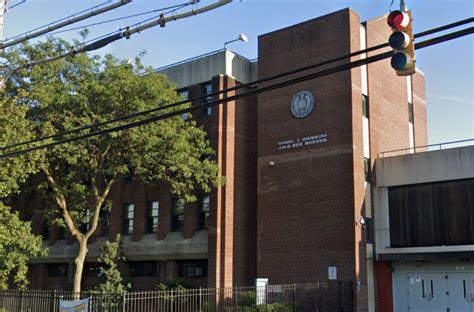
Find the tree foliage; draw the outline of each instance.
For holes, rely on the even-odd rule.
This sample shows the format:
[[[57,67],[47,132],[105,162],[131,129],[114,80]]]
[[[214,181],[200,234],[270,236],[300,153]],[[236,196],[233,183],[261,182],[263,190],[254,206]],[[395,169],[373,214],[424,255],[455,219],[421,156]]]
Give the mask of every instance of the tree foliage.
[[[31,226],[30,222],[21,221],[19,217],[18,213],[12,212],[10,207],[0,201],[0,289],[7,289],[11,280],[19,288],[25,288],[28,284],[27,276],[28,268],[28,260],[32,257],[44,256],[47,252],[42,246],[42,241],[40,236],[36,236],[31,233]],[[0,95],[0,146],[6,146],[22,140],[26,140],[31,138],[30,128],[25,117],[28,108],[17,105],[17,98],[10,98]],[[36,166],[38,158],[38,154],[30,154],[25,156],[0,160],[0,198],[7,201],[11,196],[19,191],[20,186],[29,176],[37,171]],[[0,154],[5,153],[0,150]]]
[[[26,288],[28,284],[27,274],[28,270],[28,262],[31,257],[46,256],[46,251],[42,246],[42,240],[40,236],[32,235],[30,222],[25,222],[20,220],[18,213],[11,212],[10,208],[0,203],[0,289],[7,289],[9,285],[9,279],[20,289]]]
[[[65,227],[77,241],[79,245],[74,282],[74,291],[79,292],[83,265],[87,251],[87,242],[97,228],[101,209],[107,204],[109,192],[114,184],[121,176],[131,174],[147,183],[167,182],[174,195],[188,201],[195,200],[194,192],[196,188],[209,191],[211,186],[218,183],[217,164],[202,156],[212,154],[204,130],[197,127],[194,121],[183,121],[179,115],[159,122],[147,124],[143,126],[63,144],[41,151],[35,166],[40,172],[37,188],[45,190],[44,194],[57,205],[50,207],[48,216],[51,221]],[[83,54],[53,62],[17,70],[6,83],[7,96],[17,96],[21,105],[27,109],[26,116],[35,136],[42,136],[60,133],[80,127],[119,118],[133,113],[167,105],[181,100],[175,91],[175,85],[164,77],[143,66],[139,58],[132,62],[119,60],[108,54],[103,58]],[[19,64],[46,58],[71,48],[65,41],[50,39],[32,46],[25,44],[16,49],[4,52],[3,57],[12,63]],[[78,134],[71,134],[60,137],[66,139]],[[98,129],[94,127],[81,133],[91,132]],[[110,126],[117,126],[126,122],[119,122]],[[160,112],[161,114],[172,111],[168,109]],[[140,120],[139,116],[132,121]]]
[[[96,288],[100,293],[109,294],[121,294],[131,288],[131,285],[124,282],[118,266],[120,262],[124,262],[125,258],[122,253],[121,248],[121,244],[122,244],[120,235],[118,235],[114,241],[107,241],[101,249],[101,254],[98,260],[101,263],[99,275],[104,281]]]

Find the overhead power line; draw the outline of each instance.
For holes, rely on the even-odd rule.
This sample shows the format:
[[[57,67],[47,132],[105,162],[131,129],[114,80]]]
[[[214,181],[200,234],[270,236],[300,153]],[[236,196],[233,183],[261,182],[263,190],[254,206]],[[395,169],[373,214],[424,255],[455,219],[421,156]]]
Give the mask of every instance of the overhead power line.
[[[146,115],[175,107],[189,102],[193,102],[201,100],[205,98],[216,96],[233,91],[245,88],[249,88],[256,87],[260,84],[313,69],[364,54],[378,50],[390,45],[387,43],[383,43],[366,49],[357,51],[341,56],[318,63],[298,68],[271,76],[243,84],[223,90],[215,91],[205,95],[188,99],[161,107],[159,107],[143,111],[106,121],[89,125],[55,134],[34,139],[2,147],[0,147],[0,151],[47,140],[50,139],[57,139],[63,136],[80,132],[90,129],[101,127],[109,124],[127,120],[141,116]],[[415,35],[415,38],[417,38],[433,34],[442,31],[457,27],[474,22],[474,18],[470,18],[452,23],[428,30]]]
[[[160,115],[118,126],[89,133],[69,138],[54,142],[12,152],[0,155],[0,159],[10,158],[38,150],[52,147],[92,137],[137,127],[169,118],[194,111],[203,109],[243,98],[252,95],[270,91],[298,83],[336,73],[379,61],[391,57],[394,51],[389,51],[382,53],[345,64],[322,70],[316,73],[312,73],[285,81],[279,82],[268,86],[262,87],[239,94],[212,101],[173,112],[167,113]],[[417,50],[459,38],[474,33],[474,27],[470,27],[462,30],[437,37],[418,43],[414,46]]]
[[[136,17],[150,14],[164,11],[165,10],[180,8],[187,5],[191,5],[195,3],[193,2],[189,2],[187,3],[181,4],[167,7],[158,9],[151,10],[139,13],[124,16],[97,22],[66,29],[42,35],[42,36],[49,35],[54,35],[67,32],[85,28],[90,27],[101,25],[122,20]]]
[[[22,0],[18,2],[7,7],[6,10],[10,10],[16,7],[21,5],[22,4],[26,3],[26,0]]]
[[[14,71],[23,68],[30,67],[49,62],[58,60],[69,56],[73,56],[81,53],[88,52],[102,48],[115,41],[125,38],[129,39],[134,34],[156,26],[164,27],[167,22],[174,21],[189,17],[210,11],[222,6],[230,3],[233,0],[218,0],[217,2],[209,5],[182,13],[166,17],[163,14],[159,17],[150,22],[134,27],[126,27],[124,30],[88,44],[78,47],[74,47],[69,51],[50,58],[32,62],[17,68],[11,69]],[[7,65],[2,67],[8,67]]]
[[[119,0],[119,1],[101,8],[97,8],[104,5],[105,3],[94,7],[88,10],[82,11],[68,17],[43,26],[30,31],[19,35],[0,43],[0,50],[23,42],[63,27],[86,19],[91,17],[117,8],[127,4],[133,0]],[[88,13],[79,14],[86,11]]]

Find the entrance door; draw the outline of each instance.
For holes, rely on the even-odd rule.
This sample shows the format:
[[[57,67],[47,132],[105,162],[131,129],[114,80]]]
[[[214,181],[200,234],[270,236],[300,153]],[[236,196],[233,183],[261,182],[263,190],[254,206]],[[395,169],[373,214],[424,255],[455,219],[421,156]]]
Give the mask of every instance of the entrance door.
[[[448,274],[444,273],[434,273],[430,274],[425,274],[424,277],[425,282],[426,298],[428,302],[428,312],[444,312],[448,311],[448,291],[447,293],[448,285]]]
[[[470,273],[450,273],[448,277],[448,297],[450,312],[455,312],[474,311],[474,274]]]
[[[406,275],[407,301],[405,310],[401,306],[395,309],[395,311],[423,312],[428,311],[428,298],[429,294],[428,287],[428,281],[423,274],[417,273],[407,274]],[[399,301],[396,297],[394,301]]]
[[[452,273],[432,272],[428,273],[402,272],[394,272],[393,278],[394,312],[400,312],[404,311],[415,312],[474,312],[474,273]]]

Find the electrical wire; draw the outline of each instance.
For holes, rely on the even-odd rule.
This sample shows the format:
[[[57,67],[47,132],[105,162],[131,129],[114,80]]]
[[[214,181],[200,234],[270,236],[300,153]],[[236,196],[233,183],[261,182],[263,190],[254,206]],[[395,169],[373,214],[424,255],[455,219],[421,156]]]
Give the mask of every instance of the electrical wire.
[[[263,87],[261,87],[242,93],[212,101],[180,110],[160,115],[118,126],[93,132],[54,142],[24,149],[0,155],[0,159],[10,158],[38,150],[52,147],[96,136],[129,129],[155,122],[197,110],[199,110],[237,100],[252,95],[270,91],[305,81],[322,77],[342,71],[347,70],[379,61],[391,57],[394,51],[389,51],[345,64],[322,70],[318,72],[309,74]],[[417,50],[459,38],[474,33],[474,27],[470,27],[462,30],[437,37],[415,44]]]
[[[196,97],[161,107],[159,107],[143,111],[106,121],[66,131],[60,133],[42,137],[31,140],[2,147],[0,147],[0,151],[17,147],[50,139],[56,139],[63,136],[90,129],[104,126],[110,124],[157,112],[191,102],[199,101],[209,97],[217,96],[225,93],[245,88],[251,88],[256,87],[260,84],[313,69],[340,61],[343,61],[350,58],[378,50],[389,46],[389,43],[383,43],[366,49],[357,51],[341,56],[318,63],[302,67],[257,80],[223,90],[212,92],[203,96]],[[470,18],[452,23],[428,30],[414,35],[415,38],[426,36],[438,32],[464,25],[469,23],[474,22],[474,18]]]
[[[52,23],[47,24],[46,26],[37,28],[35,29],[19,35],[5,41],[0,41],[0,49],[4,49],[11,46],[18,44],[45,34],[63,27],[67,25],[73,24],[91,17],[100,14],[107,12],[122,6],[130,3],[133,0],[120,0],[116,2],[101,8],[100,7],[106,3],[93,7],[97,9],[81,11],[82,12],[89,11],[83,14],[77,13],[68,17],[64,18]]]
[[[186,4],[179,4],[181,5],[177,5],[159,9],[152,10],[144,12],[134,14],[120,17],[103,21],[88,24],[72,28],[70,28],[58,31],[43,35],[41,36],[54,35],[67,32],[85,28],[90,27],[96,26],[112,22],[123,20],[140,16],[159,12],[166,10],[177,8]],[[189,4],[194,4],[191,2],[189,2]]]
[[[63,18],[54,21],[43,25],[28,31],[19,34],[9,38],[7,38],[3,41],[9,41],[28,34],[30,33],[49,26],[60,22],[68,19],[75,16],[100,7],[106,4],[111,2],[111,0],[109,0],[105,2],[92,7],[88,9],[83,10]]]
[[[389,13],[392,12],[392,8],[394,1],[395,0],[391,0],[391,2],[389,8]]]
[[[154,16],[130,25],[126,27],[120,28],[119,29],[92,39],[90,39],[80,44],[85,44],[99,40],[115,34],[117,34],[128,28],[135,27],[142,24],[160,17],[160,15],[156,15]],[[155,10],[158,12],[170,9],[172,9],[162,14],[166,15],[177,11],[185,7],[194,4],[190,2],[182,4],[171,7]],[[76,49],[78,48],[80,47],[76,47]]]
[[[139,25],[132,28],[130,26],[125,27],[123,31],[116,31],[99,37],[100,39],[88,44],[81,43],[81,46],[74,46],[71,50],[49,58],[28,63],[19,67],[11,69],[12,72],[24,68],[35,66],[41,64],[58,60],[69,56],[73,56],[81,53],[88,52],[99,49],[117,40],[125,38],[129,38],[134,34],[155,26],[159,26],[164,27],[167,22],[174,21],[203,13],[217,8],[233,1],[231,0],[218,0],[218,2],[198,9],[194,9],[188,12],[181,13],[178,15],[174,15],[170,17],[165,17],[164,14],[160,14],[159,18],[154,18],[155,20],[142,25],[145,21],[140,22],[133,25]],[[0,68],[10,68],[12,65],[2,65]],[[168,12],[168,14],[176,11],[176,9]],[[87,43],[91,41],[91,40],[84,42]]]
[[[26,0],[21,0],[21,1],[17,3],[7,7],[6,10],[10,10],[16,7],[21,5],[22,4],[26,3]]]

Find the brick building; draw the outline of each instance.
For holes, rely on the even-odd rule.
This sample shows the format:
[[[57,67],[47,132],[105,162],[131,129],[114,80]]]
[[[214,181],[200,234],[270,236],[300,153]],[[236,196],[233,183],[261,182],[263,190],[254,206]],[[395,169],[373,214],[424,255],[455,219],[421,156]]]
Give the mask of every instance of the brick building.
[[[115,186],[111,193],[113,205],[110,215],[104,214],[102,223],[89,248],[84,283],[86,287],[97,283],[95,262],[100,247],[108,237],[123,233],[124,249],[128,262],[122,266],[125,277],[133,283],[135,289],[150,289],[158,282],[183,278],[198,286],[221,287],[253,284],[256,277],[267,277],[271,284],[318,282],[333,279],[354,281],[357,286],[356,297],[358,309],[363,310],[375,308],[377,276],[374,272],[373,196],[372,191],[375,179],[371,169],[379,152],[427,144],[424,75],[418,71],[413,77],[398,77],[386,60],[248,97],[193,113],[193,117],[208,133],[222,175],[226,177],[226,184],[207,194],[199,194],[197,202],[183,205],[170,193],[166,185],[148,186],[137,180],[127,179]],[[386,42],[390,32],[384,16],[364,23],[353,10],[345,9],[312,20],[259,36],[258,61],[251,61],[228,50],[222,50],[165,67],[157,70],[177,83],[180,93],[191,98],[323,61]],[[32,288],[70,288],[72,284],[73,257],[77,248],[72,239],[64,238],[60,229],[53,227],[45,229],[41,222],[40,212],[31,210],[30,201],[40,203],[38,198],[22,199],[17,204],[27,217],[35,220],[34,231],[46,235],[51,254],[45,259],[34,259],[32,269]]]

